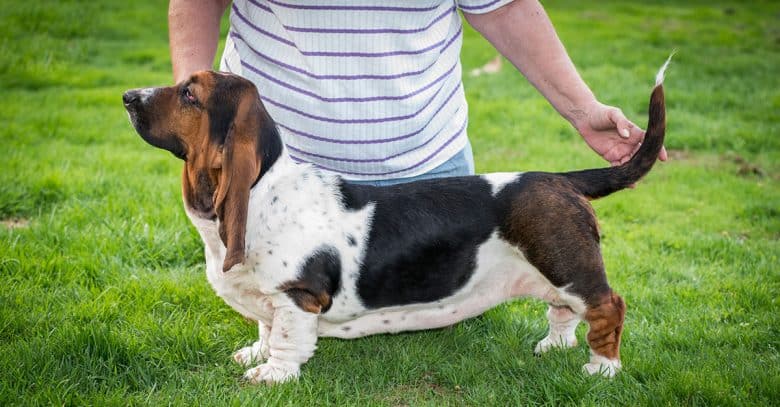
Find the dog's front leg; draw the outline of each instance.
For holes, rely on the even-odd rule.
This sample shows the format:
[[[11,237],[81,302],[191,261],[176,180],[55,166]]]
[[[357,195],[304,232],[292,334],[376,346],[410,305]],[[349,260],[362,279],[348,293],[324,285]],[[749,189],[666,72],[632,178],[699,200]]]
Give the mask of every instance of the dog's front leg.
[[[273,309],[273,320],[268,341],[270,355],[266,362],[246,371],[244,377],[252,383],[264,382],[270,384],[283,382],[298,377],[301,365],[307,361],[313,354],[316,348],[318,315],[301,309],[283,292],[272,297]]]

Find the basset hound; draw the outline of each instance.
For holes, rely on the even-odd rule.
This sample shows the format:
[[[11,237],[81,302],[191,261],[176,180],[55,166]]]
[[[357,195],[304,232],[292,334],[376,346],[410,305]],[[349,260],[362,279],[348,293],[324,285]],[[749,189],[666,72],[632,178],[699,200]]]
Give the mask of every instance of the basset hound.
[[[649,106],[649,119],[645,140],[633,158],[622,166],[562,173],[500,173],[429,180],[384,187],[355,185],[310,165],[294,163],[288,155],[274,123],[264,107],[254,84],[236,75],[206,71],[198,72],[176,86],[130,90],[122,98],[136,131],[149,144],[169,151],[184,162],[182,189],[185,211],[204,241],[207,277],[217,294],[242,315],[259,322],[259,341],[234,353],[235,361],[250,368],[244,376],[252,382],[276,383],[298,377],[301,365],[313,356],[319,336],[354,338],[368,335],[444,327],[478,315],[503,302],[521,296],[533,296],[548,303],[549,334],[534,347],[538,354],[555,347],[576,347],[575,328],[582,319],[590,326],[586,339],[592,353],[584,371],[612,376],[620,369],[619,350],[625,311],[624,300],[609,287],[600,251],[598,226],[590,201],[628,187],[650,171],[664,142],[665,108],[662,81],[667,62],[658,73]]]

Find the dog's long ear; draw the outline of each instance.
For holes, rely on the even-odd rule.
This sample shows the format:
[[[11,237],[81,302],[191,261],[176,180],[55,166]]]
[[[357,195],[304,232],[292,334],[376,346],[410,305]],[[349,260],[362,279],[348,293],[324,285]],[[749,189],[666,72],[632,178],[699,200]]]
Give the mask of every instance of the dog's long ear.
[[[245,240],[250,190],[259,177],[262,164],[259,150],[260,120],[260,106],[256,95],[246,95],[240,102],[223,144],[221,172],[217,189],[214,195],[214,207],[219,220],[219,235],[227,249],[223,265],[223,271],[227,271],[245,260]]]

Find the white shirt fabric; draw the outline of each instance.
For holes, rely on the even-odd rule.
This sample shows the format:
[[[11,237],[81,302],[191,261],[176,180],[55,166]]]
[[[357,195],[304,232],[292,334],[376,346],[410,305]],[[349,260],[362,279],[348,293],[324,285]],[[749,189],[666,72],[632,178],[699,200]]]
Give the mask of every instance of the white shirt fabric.
[[[460,53],[462,42],[462,24],[457,8],[469,13],[484,13],[498,8],[512,0],[439,0],[417,1],[390,0],[350,1],[328,0],[234,0],[231,8],[230,29],[219,69],[245,76],[256,84],[264,105],[276,122],[291,158],[299,162],[307,162],[351,180],[375,180],[412,177],[432,170],[462,150],[468,141],[466,132],[468,111],[461,79]]]

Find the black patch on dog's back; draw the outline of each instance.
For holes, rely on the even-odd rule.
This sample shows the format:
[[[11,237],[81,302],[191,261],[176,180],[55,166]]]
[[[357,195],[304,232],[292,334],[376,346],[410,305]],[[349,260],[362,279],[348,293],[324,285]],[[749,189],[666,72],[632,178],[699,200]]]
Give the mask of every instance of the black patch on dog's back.
[[[365,186],[346,183],[341,184],[342,202],[347,209],[357,210],[372,202],[375,206],[367,248],[357,282],[357,291],[364,304],[370,308],[432,302],[451,295],[466,284],[475,271],[478,246],[487,240],[498,224],[495,203],[489,183],[477,176],[420,181],[384,187]]]

